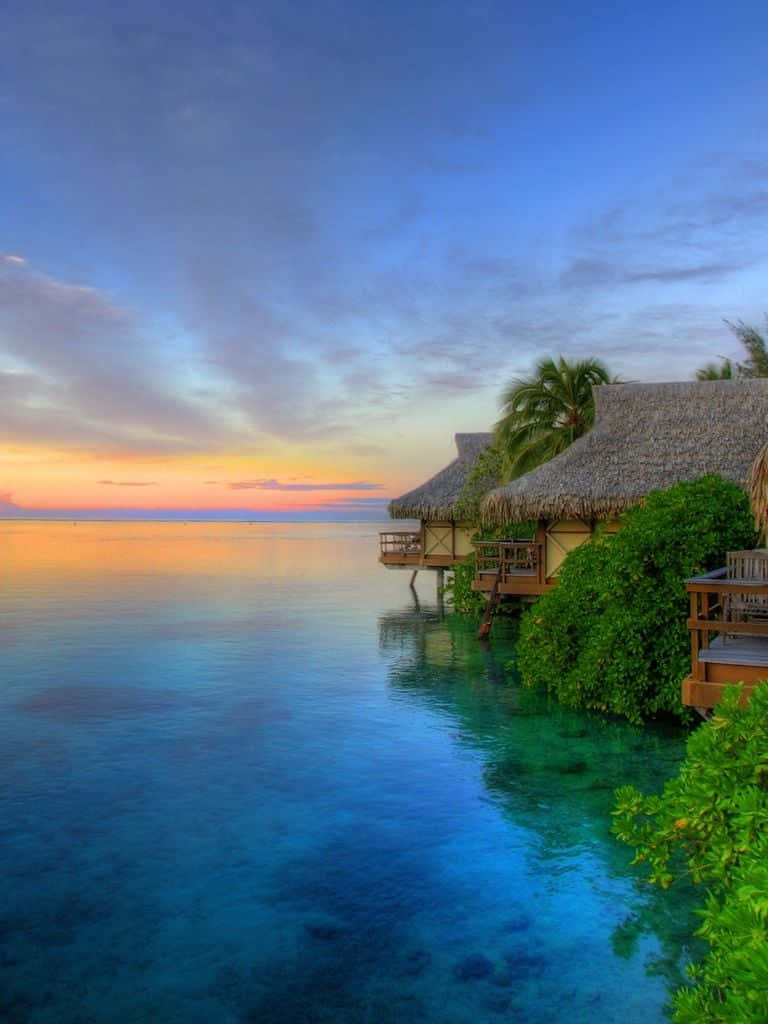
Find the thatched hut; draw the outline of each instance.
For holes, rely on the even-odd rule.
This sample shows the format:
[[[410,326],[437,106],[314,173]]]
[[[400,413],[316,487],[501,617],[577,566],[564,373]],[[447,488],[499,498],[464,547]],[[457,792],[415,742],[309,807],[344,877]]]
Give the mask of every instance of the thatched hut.
[[[389,515],[394,520],[419,520],[419,531],[382,533],[380,562],[390,567],[423,568],[446,568],[464,560],[472,551],[471,537],[475,527],[461,519],[457,503],[479,457],[493,439],[491,433],[461,433],[454,435],[458,456],[425,483],[390,502]]]
[[[768,379],[743,379],[649,384],[614,384],[595,387],[595,422],[593,428],[560,455],[509,484],[489,492],[483,503],[483,518],[490,524],[507,524],[534,519],[538,524],[536,586],[515,590],[515,580],[501,588],[501,593],[540,592],[553,584],[566,554],[590,537],[597,522],[611,523],[623,510],[639,502],[653,489],[663,489],[713,472],[746,488],[752,464],[768,436]],[[476,589],[489,589],[481,580]]]

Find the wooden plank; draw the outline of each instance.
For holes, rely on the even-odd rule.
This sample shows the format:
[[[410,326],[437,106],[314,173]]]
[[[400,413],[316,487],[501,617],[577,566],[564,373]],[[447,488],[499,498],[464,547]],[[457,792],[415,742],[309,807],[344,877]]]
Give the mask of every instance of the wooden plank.
[[[688,630],[697,630],[703,632],[714,632],[733,635],[748,635],[768,638],[768,622],[747,622],[701,619],[687,619]]]
[[[711,593],[746,593],[758,595],[768,594],[768,581],[749,579],[735,579],[718,579],[707,582],[703,580],[695,579],[686,581],[685,585],[688,592]]]
[[[700,679],[699,670],[699,663],[698,658],[702,637],[707,638],[707,634],[702,632],[698,629],[689,629],[691,653],[691,674],[693,678]],[[689,621],[698,621],[699,617],[699,594],[692,592],[690,594],[690,617]]]
[[[681,699],[684,706],[702,708],[714,708],[722,697],[727,684],[721,683],[703,682],[687,677],[683,682],[681,688]],[[741,700],[742,705],[746,704],[753,689],[752,684],[744,687]]]
[[[725,640],[721,637],[717,637],[712,643],[711,647],[706,651],[699,651],[699,661],[709,663],[720,663],[728,665],[757,666],[768,666],[768,638],[752,637],[741,637]]]
[[[768,666],[747,665],[738,663],[732,664],[719,662],[706,664],[706,677],[708,682],[724,684],[739,682],[747,684],[754,684],[768,679]]]

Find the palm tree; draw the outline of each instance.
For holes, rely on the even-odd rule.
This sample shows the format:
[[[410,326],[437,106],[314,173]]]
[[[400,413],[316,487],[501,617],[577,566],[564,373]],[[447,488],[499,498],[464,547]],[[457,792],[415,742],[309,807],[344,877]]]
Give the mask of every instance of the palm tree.
[[[590,429],[594,420],[594,404],[591,386],[616,382],[602,362],[592,358],[569,364],[562,356],[556,360],[546,357],[538,361],[531,377],[513,379],[502,394],[502,416],[495,427],[495,442],[502,452],[504,479],[511,480],[558,454]]]
[[[733,363],[728,359],[723,359],[720,366],[710,363],[696,371],[696,379],[701,381],[740,378],[768,377],[768,343],[759,331],[741,321],[734,323],[725,319],[727,325],[739,339],[747,351],[747,357],[743,363]]]
[[[735,324],[726,320],[725,322],[736,335],[747,350],[747,358],[744,364],[738,364],[738,369],[740,374],[747,377],[768,377],[768,350],[765,338],[754,328],[741,321]]]
[[[696,379],[700,381],[706,381],[727,379],[731,379],[735,376],[733,364],[730,359],[723,359],[720,365],[710,362],[696,371]]]

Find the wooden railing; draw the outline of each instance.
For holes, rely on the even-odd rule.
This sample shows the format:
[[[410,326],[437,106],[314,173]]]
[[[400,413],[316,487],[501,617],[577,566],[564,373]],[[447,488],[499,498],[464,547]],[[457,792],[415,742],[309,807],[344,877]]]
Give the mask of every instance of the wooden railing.
[[[417,555],[421,553],[421,532],[404,531],[380,532],[380,549],[382,555]]]
[[[522,576],[534,578],[543,583],[543,545],[532,540],[512,540],[508,541],[479,541],[474,543],[476,554],[476,576],[496,575],[500,568],[499,582],[503,584]]]
[[[768,580],[760,580],[728,577],[726,566],[706,574],[686,580],[686,586],[690,599],[690,614],[687,622],[691,643],[691,678],[696,680],[705,678],[700,665],[700,653],[709,649],[711,641],[718,635],[740,637],[768,637]]]

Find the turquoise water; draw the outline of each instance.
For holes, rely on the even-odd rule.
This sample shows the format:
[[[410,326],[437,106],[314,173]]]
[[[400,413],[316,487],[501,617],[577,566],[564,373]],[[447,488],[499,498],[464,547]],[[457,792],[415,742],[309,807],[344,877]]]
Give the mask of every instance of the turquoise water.
[[[655,1024],[680,977],[691,930],[690,893],[658,895],[628,869],[629,852],[610,839],[609,820],[614,785],[627,781],[658,787],[682,756],[681,734],[570,713],[503,678],[515,635],[500,623],[488,647],[474,640],[475,623],[440,614],[430,573],[420,574],[416,599],[404,574],[377,566],[377,527],[369,525],[0,524],[0,639],[3,643],[0,739],[0,1020],[39,1024],[123,1022],[292,1022],[478,1024],[487,1021]]]

